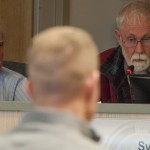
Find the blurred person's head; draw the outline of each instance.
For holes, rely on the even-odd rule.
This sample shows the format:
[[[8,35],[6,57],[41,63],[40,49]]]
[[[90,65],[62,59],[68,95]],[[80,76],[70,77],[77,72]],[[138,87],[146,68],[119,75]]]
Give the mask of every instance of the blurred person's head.
[[[128,65],[134,65],[134,70],[138,72],[143,71],[149,68],[150,64],[150,1],[148,0],[136,0],[129,3],[122,8],[119,13],[116,20],[118,29],[115,32],[118,41],[122,48],[123,55]]]
[[[96,105],[99,95],[99,76],[98,65],[97,48],[91,36],[85,31],[81,29],[74,27],[54,27],[46,30],[34,37],[30,48],[28,54],[28,74],[29,82],[27,82],[27,88],[30,95],[31,96],[36,107],[46,107],[55,108],[64,111],[68,111],[86,120],[90,120],[92,116],[95,111]]]

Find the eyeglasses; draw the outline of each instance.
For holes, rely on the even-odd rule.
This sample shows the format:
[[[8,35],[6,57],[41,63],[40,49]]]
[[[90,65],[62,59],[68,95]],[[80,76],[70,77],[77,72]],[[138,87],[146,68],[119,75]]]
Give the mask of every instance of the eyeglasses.
[[[143,39],[139,40],[132,38],[130,39],[122,40],[124,43],[126,47],[131,48],[136,47],[138,43],[139,42],[140,42],[142,46],[146,48],[146,47],[150,47],[150,38]]]

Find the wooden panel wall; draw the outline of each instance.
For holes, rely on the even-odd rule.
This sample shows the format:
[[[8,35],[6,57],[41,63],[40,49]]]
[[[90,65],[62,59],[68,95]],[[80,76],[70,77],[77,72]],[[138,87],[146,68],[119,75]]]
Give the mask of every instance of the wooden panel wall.
[[[26,60],[26,51],[32,36],[33,25],[33,0],[0,0],[0,21],[4,29],[6,36],[6,41],[4,49],[4,59],[7,60],[11,60],[21,62],[25,62]]]

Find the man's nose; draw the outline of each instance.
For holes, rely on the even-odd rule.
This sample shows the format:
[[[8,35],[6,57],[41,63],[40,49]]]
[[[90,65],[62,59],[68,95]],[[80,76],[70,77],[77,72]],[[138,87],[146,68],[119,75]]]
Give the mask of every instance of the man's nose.
[[[136,47],[135,48],[135,52],[137,53],[141,53],[139,54],[144,53],[144,47],[142,45],[141,41],[138,41]]]

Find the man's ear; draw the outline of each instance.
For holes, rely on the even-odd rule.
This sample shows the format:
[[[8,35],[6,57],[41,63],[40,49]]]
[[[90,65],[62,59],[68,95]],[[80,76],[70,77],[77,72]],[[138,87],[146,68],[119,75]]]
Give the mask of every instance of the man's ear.
[[[99,89],[99,84],[100,74],[98,70],[96,70],[92,72],[87,79],[85,85],[87,90],[86,92],[87,96],[86,94],[87,97],[86,98],[87,100],[91,100],[94,101],[92,100],[98,101],[99,95],[99,91],[97,93],[97,88],[99,90],[98,87]]]
[[[27,79],[24,81],[24,87],[27,94],[32,100],[33,98],[33,90],[31,82]]]
[[[120,31],[116,29],[115,31],[115,35],[117,40],[119,44],[120,46],[121,44],[122,39],[121,36]]]

